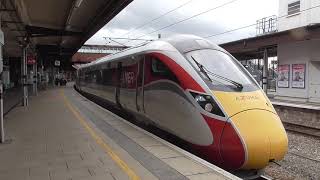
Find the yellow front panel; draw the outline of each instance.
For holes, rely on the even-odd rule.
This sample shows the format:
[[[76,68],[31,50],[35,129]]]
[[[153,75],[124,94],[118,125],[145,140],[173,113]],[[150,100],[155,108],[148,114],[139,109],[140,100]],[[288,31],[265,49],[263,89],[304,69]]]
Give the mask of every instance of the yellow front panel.
[[[272,105],[268,99],[261,90],[255,90],[257,91],[247,92],[232,92],[216,91],[212,91],[215,96],[221,104],[229,116],[231,116],[235,114],[244,110],[253,109],[264,109],[269,111],[276,112],[275,111]]]
[[[284,128],[272,105],[262,90],[257,90],[250,92],[231,92],[213,91],[214,94],[223,107],[223,110],[227,113],[238,132],[245,145],[247,154],[247,160],[242,168],[245,169],[258,169],[263,168],[268,165],[270,159],[279,160],[283,158],[287,151],[288,145],[288,139]]]
[[[255,109],[257,110],[250,110],[242,112],[238,114],[231,118],[232,122],[238,130],[240,134],[246,145],[247,153],[248,155],[247,160],[243,167],[245,169],[256,169],[263,168],[268,164],[271,159],[277,160],[281,160],[287,152],[288,145],[288,141],[287,136],[279,117],[275,114],[268,111]]]

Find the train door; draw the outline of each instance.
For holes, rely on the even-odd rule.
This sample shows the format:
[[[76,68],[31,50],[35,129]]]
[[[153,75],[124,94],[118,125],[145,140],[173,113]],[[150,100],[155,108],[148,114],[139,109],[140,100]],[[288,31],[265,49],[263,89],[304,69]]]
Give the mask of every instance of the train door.
[[[136,100],[136,111],[142,113],[144,113],[144,76],[145,58],[143,55],[138,62],[138,71],[136,81]]]
[[[123,108],[128,110],[135,111],[136,111],[136,79],[138,71],[138,56],[129,56],[131,57],[126,57],[122,63],[120,83],[120,93],[119,91],[120,97],[120,103]]]
[[[119,61],[117,69],[117,73],[116,78],[117,78],[116,83],[115,96],[116,104],[120,107],[121,107],[120,100],[120,87],[121,81],[122,67],[122,63],[120,62]]]

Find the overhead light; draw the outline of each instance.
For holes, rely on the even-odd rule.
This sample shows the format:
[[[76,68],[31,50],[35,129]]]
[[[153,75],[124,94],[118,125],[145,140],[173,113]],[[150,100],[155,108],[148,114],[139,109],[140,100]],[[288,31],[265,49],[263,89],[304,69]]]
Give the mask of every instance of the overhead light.
[[[75,8],[79,8],[83,0],[76,0],[75,3]]]

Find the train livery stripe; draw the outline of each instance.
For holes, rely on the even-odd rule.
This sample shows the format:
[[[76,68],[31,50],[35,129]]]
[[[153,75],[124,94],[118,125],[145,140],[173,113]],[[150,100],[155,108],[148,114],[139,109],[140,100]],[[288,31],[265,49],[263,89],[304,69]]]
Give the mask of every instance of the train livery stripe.
[[[169,67],[170,70],[176,75],[180,82],[182,88],[185,89],[191,89],[200,92],[205,92],[203,88],[192,78],[188,72],[187,72],[179,65],[173,60],[169,57],[163,54],[155,52],[151,53],[150,54],[158,58]]]
[[[245,162],[246,158],[246,150],[241,139],[241,138],[233,126],[230,122],[226,122],[223,131],[220,141],[220,151],[222,158],[224,162],[224,166],[228,169],[238,169],[242,167]]]
[[[183,89],[180,88],[179,85],[169,80],[167,80],[163,79],[165,80],[160,80],[154,81],[144,86],[144,91],[157,91],[155,90],[169,91],[178,95],[187,101],[193,106],[194,106],[190,99],[188,98],[183,90]]]

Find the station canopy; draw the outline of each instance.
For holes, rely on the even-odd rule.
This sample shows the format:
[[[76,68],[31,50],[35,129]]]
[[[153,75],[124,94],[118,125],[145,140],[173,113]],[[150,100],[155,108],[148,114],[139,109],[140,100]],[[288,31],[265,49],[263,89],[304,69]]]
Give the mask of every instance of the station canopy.
[[[251,59],[262,59],[264,50],[267,48],[268,50],[269,57],[276,56],[277,54],[277,47],[279,44],[292,43],[302,41],[306,41],[311,40],[320,39],[320,23],[312,24],[305,26],[287,30],[258,36],[253,37],[225,43],[219,45],[232,54],[238,59],[242,60]]]
[[[58,58],[62,60],[70,60],[72,55],[93,35],[101,28],[113,18],[133,0],[39,0],[1,0],[1,25],[5,40],[4,53],[4,57],[21,57],[22,53],[22,46],[29,42],[31,44],[30,48],[37,52],[43,57]]]

